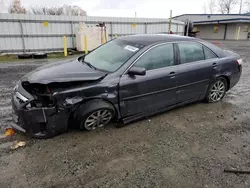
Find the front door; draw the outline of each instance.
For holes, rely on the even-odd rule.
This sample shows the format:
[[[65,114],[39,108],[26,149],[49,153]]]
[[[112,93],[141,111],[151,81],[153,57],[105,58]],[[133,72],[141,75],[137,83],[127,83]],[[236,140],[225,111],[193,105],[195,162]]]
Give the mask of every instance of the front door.
[[[119,90],[121,114],[124,117],[130,116],[143,113],[150,113],[168,106],[175,104],[177,99],[176,95],[177,87],[175,59],[174,51],[174,47],[172,43],[162,44],[155,46],[149,50],[143,55],[139,58],[133,66],[137,67],[146,68],[146,75],[142,76],[136,75],[132,76],[125,74],[121,77]]]
[[[178,44],[179,50],[180,60],[180,64],[178,67],[178,73],[177,77],[178,81],[178,90],[177,94],[179,103],[186,101],[199,99],[205,96],[208,87],[215,73],[216,63],[218,59],[216,55],[210,50],[202,45],[198,43],[192,42],[181,42]]]

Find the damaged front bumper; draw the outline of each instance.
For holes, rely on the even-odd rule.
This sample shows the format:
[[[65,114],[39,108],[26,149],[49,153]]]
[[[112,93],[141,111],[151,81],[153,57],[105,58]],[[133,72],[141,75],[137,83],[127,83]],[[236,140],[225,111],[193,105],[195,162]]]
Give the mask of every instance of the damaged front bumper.
[[[37,138],[48,138],[52,137],[56,135],[67,131],[68,123],[68,117],[67,113],[64,108],[61,110],[55,107],[46,107],[34,108],[36,107],[29,108],[25,107],[34,99],[27,97],[16,88],[12,96],[13,119],[16,123],[12,125],[12,128],[30,135]],[[19,84],[19,88],[21,87]]]

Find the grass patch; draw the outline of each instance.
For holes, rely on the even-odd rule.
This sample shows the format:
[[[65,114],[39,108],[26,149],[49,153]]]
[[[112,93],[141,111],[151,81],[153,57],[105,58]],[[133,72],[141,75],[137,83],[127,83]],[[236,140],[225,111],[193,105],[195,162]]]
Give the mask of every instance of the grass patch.
[[[7,62],[14,61],[18,60],[18,59],[17,55],[2,55],[4,56],[0,56],[0,62]]]
[[[65,58],[64,55],[64,53],[49,53],[48,56],[48,58]]]
[[[11,54],[9,55],[0,55],[0,63],[3,62],[1,63],[5,63],[18,62],[16,61],[20,62],[24,61],[28,62],[37,60],[32,58],[30,59],[19,59],[17,54]],[[66,57],[65,58],[64,53],[58,52],[56,53],[48,53],[48,58],[46,59],[58,59],[69,58],[73,56],[71,55],[69,55]],[[77,56],[77,54],[79,54],[80,57],[80,54],[83,54],[81,53],[76,53],[76,54],[72,54],[76,56]]]

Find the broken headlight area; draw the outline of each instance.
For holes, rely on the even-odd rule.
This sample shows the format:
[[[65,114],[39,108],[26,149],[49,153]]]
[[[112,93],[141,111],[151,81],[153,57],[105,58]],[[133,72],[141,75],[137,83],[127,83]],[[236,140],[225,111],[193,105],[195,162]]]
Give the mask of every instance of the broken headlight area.
[[[24,89],[28,92],[33,95],[35,94],[36,95],[43,95],[47,94],[47,95],[51,94],[51,90],[48,85],[35,83],[33,84],[32,84],[28,82],[22,82],[22,85]]]
[[[47,99],[44,97],[39,97],[39,98],[32,101],[27,104],[26,103],[26,107],[25,105],[26,109],[36,108],[49,107],[54,107],[55,105],[55,104],[54,100]]]
[[[51,107],[55,106],[56,102],[53,96],[52,95],[52,91],[48,85],[40,84],[31,84],[28,82],[23,82],[22,85],[25,90],[31,94],[34,98],[31,102],[26,105],[26,108],[34,108],[47,107]]]
[[[37,99],[36,99],[32,101],[28,104],[27,103],[26,108],[30,108],[29,107],[31,108],[33,107],[37,108],[46,107],[51,107],[55,106],[55,100],[48,96],[37,96]]]
[[[83,98],[78,96],[68,97],[65,99],[62,98],[58,99],[54,95],[59,92],[64,92],[65,90],[69,90],[77,87],[81,87],[83,85],[87,83],[85,82],[81,82],[75,81],[77,82],[70,82],[43,84],[36,83],[22,82],[22,87],[29,93],[33,96],[34,100],[33,100],[28,104],[26,106],[27,109],[30,108],[53,107],[57,105],[56,104],[60,107],[62,103],[62,107],[71,107],[80,102],[84,99]],[[61,103],[59,104],[56,103]]]

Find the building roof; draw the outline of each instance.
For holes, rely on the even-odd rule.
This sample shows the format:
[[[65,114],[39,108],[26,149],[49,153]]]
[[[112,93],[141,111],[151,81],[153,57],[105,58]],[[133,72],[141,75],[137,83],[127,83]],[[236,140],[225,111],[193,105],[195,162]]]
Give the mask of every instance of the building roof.
[[[134,35],[119,37],[119,39],[124,40],[130,42],[136,43],[144,45],[148,45],[157,43],[162,42],[166,42],[183,41],[187,41],[194,40],[194,38],[182,36],[177,35],[161,34],[141,34],[139,35]]]
[[[212,20],[202,21],[198,21],[192,22],[195,24],[208,24],[223,23],[237,23],[244,22],[242,23],[250,22],[250,18],[237,18],[233,19],[224,19]]]
[[[249,13],[241,14],[184,14],[173,17],[173,19],[176,18],[184,16],[227,16],[225,17],[230,16],[250,16],[250,11]]]
[[[236,23],[240,22],[243,23],[250,22],[250,13],[246,13],[248,14],[185,14],[174,17],[174,19],[180,20],[184,20],[183,21],[188,19],[192,21],[195,24],[206,24],[225,23]]]

